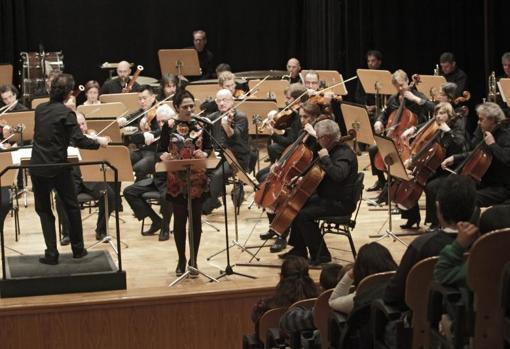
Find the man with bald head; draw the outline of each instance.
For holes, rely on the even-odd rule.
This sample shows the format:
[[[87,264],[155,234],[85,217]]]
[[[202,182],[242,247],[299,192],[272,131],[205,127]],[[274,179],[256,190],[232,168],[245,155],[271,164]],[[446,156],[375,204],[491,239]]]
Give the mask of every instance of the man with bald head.
[[[218,111],[208,116],[213,122],[221,117],[212,127],[212,135],[223,147],[231,150],[239,163],[244,169],[248,168],[250,157],[249,139],[248,130],[248,121],[245,114],[237,110],[232,108],[234,101],[231,91],[227,89],[222,89],[217,92],[215,101],[218,107]],[[222,166],[224,169],[225,178],[232,176],[232,169],[228,163],[222,162],[210,175],[211,182],[210,185],[210,197],[204,201],[202,210],[204,214],[209,214],[216,208],[220,207],[221,204],[218,198],[223,192],[223,173]],[[215,148],[218,145],[214,144]]]
[[[301,66],[299,60],[296,58],[290,58],[287,63],[287,70],[289,74],[288,76],[289,78],[289,82],[290,84],[294,83],[298,83],[302,82],[300,74],[301,70]]]
[[[104,83],[101,89],[101,94],[105,94],[122,93],[124,88],[129,84],[131,71],[130,64],[126,61],[122,61],[118,63],[117,70],[117,77],[107,81]],[[140,85],[135,82],[130,92],[140,92]]]

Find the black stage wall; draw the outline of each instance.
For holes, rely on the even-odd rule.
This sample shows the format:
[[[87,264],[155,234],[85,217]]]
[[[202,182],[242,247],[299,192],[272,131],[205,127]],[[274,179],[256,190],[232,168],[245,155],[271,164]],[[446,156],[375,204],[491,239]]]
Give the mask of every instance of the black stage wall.
[[[431,74],[441,52],[451,50],[456,54],[458,65],[468,73],[473,99],[478,100],[485,94],[487,73],[492,70],[501,71],[500,57],[503,52],[510,51],[509,39],[505,38],[510,2],[506,0],[478,0],[474,1],[436,0],[407,1],[403,0],[262,0],[253,2],[188,0],[184,1],[42,0],[0,0],[0,62],[18,64],[19,51],[37,51],[40,43],[48,51],[63,50],[65,57],[66,71],[73,73],[80,84],[90,79],[105,80],[106,72],[99,71],[98,66],[105,61],[115,62],[124,59],[143,65],[146,69],[143,75],[159,78],[158,48],[180,48],[191,45],[191,31],[200,28],[207,30],[210,50],[216,55],[217,63],[229,62],[235,71],[262,69],[284,69],[287,58],[294,56],[300,58],[304,67],[319,69],[337,69],[347,77],[352,76],[357,68],[364,65],[364,53],[371,48],[380,49],[384,55],[384,64],[387,69],[403,68],[410,73],[426,73]]]

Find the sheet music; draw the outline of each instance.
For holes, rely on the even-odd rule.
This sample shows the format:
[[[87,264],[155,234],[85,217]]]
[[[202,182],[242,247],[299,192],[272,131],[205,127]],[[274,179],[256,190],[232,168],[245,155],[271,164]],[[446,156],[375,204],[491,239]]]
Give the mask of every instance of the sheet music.
[[[498,81],[497,83],[498,89],[502,98],[503,102],[507,103],[507,100],[505,94],[502,92],[503,90],[501,86],[501,83]]]
[[[20,164],[22,159],[24,160],[29,159],[31,158],[32,148],[22,148],[12,152],[11,151],[12,163],[18,165]],[[81,155],[78,148],[74,147],[68,147],[67,150],[67,157],[70,158],[77,158],[81,161]]]

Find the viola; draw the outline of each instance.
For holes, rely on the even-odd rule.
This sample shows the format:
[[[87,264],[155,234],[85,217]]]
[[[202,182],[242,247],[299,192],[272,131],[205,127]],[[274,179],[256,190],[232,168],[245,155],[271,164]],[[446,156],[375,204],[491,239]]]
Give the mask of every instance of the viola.
[[[291,126],[292,121],[294,113],[295,113],[299,110],[300,106],[299,104],[293,104],[289,109],[283,110],[277,113],[273,118],[273,128],[281,130],[283,130]]]

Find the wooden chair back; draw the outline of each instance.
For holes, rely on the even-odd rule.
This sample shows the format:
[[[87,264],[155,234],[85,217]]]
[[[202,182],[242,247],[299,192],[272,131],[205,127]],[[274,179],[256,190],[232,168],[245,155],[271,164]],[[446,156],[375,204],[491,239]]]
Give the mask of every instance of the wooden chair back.
[[[284,307],[279,307],[281,308],[276,308],[268,310],[262,315],[258,322],[256,326],[256,335],[260,341],[264,344],[264,349],[266,346],[266,337],[267,333],[270,328],[278,328],[279,326],[280,319],[287,310],[288,309]]]
[[[314,322],[316,326],[319,331],[321,340],[321,348],[325,349],[329,348],[328,337],[329,339],[329,317],[331,310],[329,303],[329,299],[334,289],[330,289],[321,293],[317,299],[314,306],[313,313]]]

